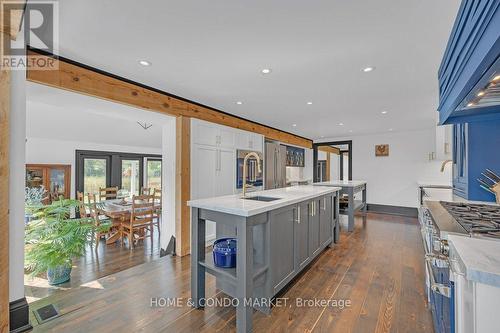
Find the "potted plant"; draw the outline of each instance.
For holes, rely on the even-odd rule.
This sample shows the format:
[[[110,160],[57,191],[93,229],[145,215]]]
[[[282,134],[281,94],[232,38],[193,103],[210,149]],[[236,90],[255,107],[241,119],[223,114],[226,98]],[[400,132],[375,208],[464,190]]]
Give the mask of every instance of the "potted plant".
[[[43,205],[43,200],[45,200],[47,196],[46,195],[46,191],[43,185],[39,187],[25,187],[25,224],[27,224],[31,221],[32,217],[31,212],[35,207],[39,207]]]
[[[33,219],[27,227],[26,232],[26,241],[27,245],[26,254],[26,269],[31,272],[31,276],[37,276],[46,272],[49,284],[54,285],[63,283],[69,280],[72,267],[72,259],[85,255],[85,246],[91,242],[96,231],[103,231],[110,226],[104,226],[96,227],[93,218],[71,218],[70,215],[78,208],[79,204],[78,200],[63,199],[62,197],[48,205],[40,205],[30,206],[29,209]]]

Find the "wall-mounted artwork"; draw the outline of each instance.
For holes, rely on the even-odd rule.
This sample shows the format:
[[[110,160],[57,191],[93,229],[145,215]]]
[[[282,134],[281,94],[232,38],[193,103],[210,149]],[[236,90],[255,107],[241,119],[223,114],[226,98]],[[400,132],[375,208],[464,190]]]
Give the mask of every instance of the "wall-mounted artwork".
[[[389,156],[389,145],[387,144],[381,144],[379,145],[375,145],[375,156],[379,157],[380,156]]]

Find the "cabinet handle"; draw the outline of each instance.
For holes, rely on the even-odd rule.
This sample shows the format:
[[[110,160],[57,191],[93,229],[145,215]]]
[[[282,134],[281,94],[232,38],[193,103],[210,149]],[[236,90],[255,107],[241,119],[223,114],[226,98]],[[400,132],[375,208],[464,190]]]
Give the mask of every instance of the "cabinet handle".
[[[326,196],[323,200],[323,211],[326,211],[326,205],[327,207],[326,202]]]
[[[297,217],[296,221],[299,225],[301,221],[300,216],[300,206],[298,206],[296,211]]]

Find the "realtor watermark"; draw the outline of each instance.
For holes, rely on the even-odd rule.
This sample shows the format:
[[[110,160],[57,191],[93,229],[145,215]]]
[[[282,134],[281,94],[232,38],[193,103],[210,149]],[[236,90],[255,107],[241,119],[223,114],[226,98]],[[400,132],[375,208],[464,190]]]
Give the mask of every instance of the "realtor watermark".
[[[351,307],[351,299],[331,299],[313,298],[309,299],[303,298],[276,298],[272,299],[262,298],[246,298],[242,300],[236,298],[226,297],[200,298],[197,302],[191,298],[152,297],[150,301],[150,306],[155,308],[174,307],[192,307],[196,304],[202,307],[235,307],[240,305],[240,304],[246,307],[286,307],[309,308],[315,307],[318,308],[335,308],[342,309]]]
[[[50,56],[36,55],[31,54],[26,56],[25,45],[28,45],[48,55],[55,55],[59,54],[58,46],[59,44],[59,5],[58,1],[42,0],[29,1],[26,5],[24,1],[7,0],[1,1],[1,23],[3,27],[10,27],[12,32],[18,29],[17,24],[23,24],[24,28],[24,39],[19,37],[15,40],[11,39],[8,34],[1,34],[0,64],[3,68],[7,68],[13,70],[23,70],[29,68],[39,70],[56,70],[59,62],[54,58]],[[22,22],[18,19],[16,19],[22,16]]]

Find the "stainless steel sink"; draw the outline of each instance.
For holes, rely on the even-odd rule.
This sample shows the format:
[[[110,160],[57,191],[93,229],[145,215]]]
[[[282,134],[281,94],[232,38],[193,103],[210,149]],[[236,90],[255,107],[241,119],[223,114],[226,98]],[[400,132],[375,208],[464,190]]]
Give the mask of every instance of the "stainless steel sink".
[[[247,200],[261,201],[265,202],[269,202],[281,199],[281,198],[270,197],[262,196],[255,196],[251,197],[247,197],[241,198]]]

